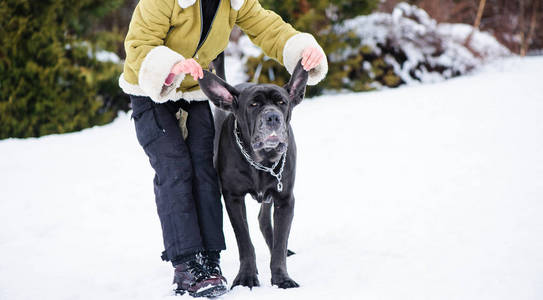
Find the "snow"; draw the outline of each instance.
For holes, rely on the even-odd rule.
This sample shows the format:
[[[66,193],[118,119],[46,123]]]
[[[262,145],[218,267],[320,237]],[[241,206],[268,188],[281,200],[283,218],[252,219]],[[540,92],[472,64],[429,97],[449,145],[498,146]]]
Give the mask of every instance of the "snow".
[[[244,64],[238,56],[232,55],[225,55],[225,65],[226,79],[228,83],[234,86],[238,84],[247,82],[248,77],[244,72]]]
[[[121,63],[121,60],[117,54],[113,52],[100,49],[93,49],[92,44],[87,41],[80,41],[73,44],[75,45],[67,44],[65,45],[65,49],[68,50],[75,46],[76,48],[79,47],[87,49],[87,56],[90,58],[94,58],[100,62],[106,62],[104,63],[110,62],[118,64]]]
[[[512,58],[489,65],[476,74],[434,84],[412,86],[375,92],[328,95],[306,100],[295,109],[292,122],[298,145],[298,168],[295,192],[297,201],[289,248],[298,254],[288,258],[289,273],[302,287],[283,291],[270,285],[269,254],[257,225],[257,203],[248,196],[248,218],[256,250],[261,286],[252,290],[237,287],[222,299],[449,299],[476,300],[543,299],[543,144],[543,92],[540,81],[543,57],[524,58]],[[172,267],[160,260],[162,241],[152,188],[153,172],[143,151],[137,143],[133,126],[128,114],[121,114],[112,124],[75,133],[27,139],[0,140],[0,299],[79,300],[92,299],[187,299],[191,297],[172,298]],[[222,268],[231,283],[238,270],[238,253],[233,232],[225,213],[225,232],[228,250],[223,253]]]
[[[103,62],[110,62],[117,63],[117,64],[121,62],[121,60],[116,53],[104,50],[100,50],[95,52],[95,56],[98,61]]]
[[[237,42],[230,42],[226,50],[226,55],[233,55],[244,58],[251,57],[258,57],[263,53],[261,49],[256,46],[250,39],[247,35],[243,34]]]
[[[481,55],[479,59],[490,60],[510,55],[510,51],[504,46],[499,43],[494,36],[487,32],[483,32],[476,30],[473,34],[472,40],[470,43],[470,47],[475,51]],[[466,39],[473,30],[473,26],[465,24],[459,24],[441,23],[437,28],[438,33],[447,41],[452,44],[463,45]]]
[[[251,57],[258,57],[263,53],[262,50],[252,43],[248,36],[242,35],[237,42],[230,42],[225,51],[225,66],[227,66],[228,70],[226,70],[227,76],[227,81],[233,85],[250,81],[246,72],[245,68],[247,60]],[[261,65],[259,65],[256,74],[260,74]],[[266,60],[271,59],[266,56],[262,59]]]

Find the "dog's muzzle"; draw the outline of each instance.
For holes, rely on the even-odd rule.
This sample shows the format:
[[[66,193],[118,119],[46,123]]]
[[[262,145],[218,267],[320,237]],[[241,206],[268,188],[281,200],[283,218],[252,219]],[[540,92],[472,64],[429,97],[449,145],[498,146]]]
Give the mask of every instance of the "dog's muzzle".
[[[282,112],[275,108],[266,108],[258,116],[256,120],[256,125],[253,137],[252,138],[252,146],[254,151],[264,150],[269,151],[274,150],[280,153],[284,152],[288,145],[288,138],[286,122],[284,120],[284,116]]]

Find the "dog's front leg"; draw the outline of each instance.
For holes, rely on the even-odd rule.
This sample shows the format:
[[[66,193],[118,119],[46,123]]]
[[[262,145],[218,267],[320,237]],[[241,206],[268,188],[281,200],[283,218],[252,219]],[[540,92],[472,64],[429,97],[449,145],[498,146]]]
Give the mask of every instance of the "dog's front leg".
[[[273,246],[271,258],[271,269],[272,277],[271,281],[272,285],[276,285],[281,288],[287,288],[300,287],[297,283],[289,277],[286,266],[287,248],[289,234],[293,217],[294,203],[294,196],[290,195],[287,199],[279,199],[278,201],[274,201],[274,211]]]
[[[271,203],[262,203],[260,209],[258,216],[259,224],[260,229],[268,246],[270,253],[270,255],[273,250],[273,230],[271,220]]]
[[[238,246],[240,263],[240,269],[232,285],[232,288],[238,285],[246,286],[252,289],[255,286],[259,286],[259,283],[257,275],[256,259],[254,247],[251,241],[249,231],[246,215],[246,207],[243,197],[235,197],[224,194],[225,204],[236,238]]]

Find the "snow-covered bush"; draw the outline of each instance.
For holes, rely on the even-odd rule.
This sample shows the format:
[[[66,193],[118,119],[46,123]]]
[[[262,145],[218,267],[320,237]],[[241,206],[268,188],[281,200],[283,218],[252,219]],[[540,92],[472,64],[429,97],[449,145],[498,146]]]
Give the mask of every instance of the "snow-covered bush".
[[[345,62],[344,72],[341,76],[342,80],[335,88],[346,88],[356,90],[364,90],[381,86],[393,87],[404,83],[423,82],[434,82],[464,74],[479,66],[485,61],[510,54],[508,50],[500,44],[490,34],[476,31],[473,36],[469,45],[465,45],[466,39],[473,29],[471,25],[461,24],[439,24],[434,20],[423,10],[415,6],[400,2],[395,8],[391,14],[381,13],[374,13],[370,15],[357,17],[335,26],[334,30],[339,34],[345,34],[349,36],[348,47],[330,55],[330,62]]]
[[[400,85],[422,82],[435,82],[465,74],[488,61],[511,54],[509,50],[501,44],[489,33],[475,31],[470,43],[466,46],[466,39],[473,30],[472,26],[465,24],[439,24],[422,9],[406,3],[399,3],[391,13],[374,13],[349,19],[326,29],[318,38],[327,37],[327,45],[334,44],[336,49],[327,52],[329,60],[329,73],[324,83],[319,86],[328,90],[345,90],[362,91],[385,87],[396,87]],[[230,45],[227,53],[238,57],[245,66],[248,79],[254,82],[283,84],[289,77],[284,68],[263,54],[260,49],[255,47],[246,36],[242,36],[237,43]]]

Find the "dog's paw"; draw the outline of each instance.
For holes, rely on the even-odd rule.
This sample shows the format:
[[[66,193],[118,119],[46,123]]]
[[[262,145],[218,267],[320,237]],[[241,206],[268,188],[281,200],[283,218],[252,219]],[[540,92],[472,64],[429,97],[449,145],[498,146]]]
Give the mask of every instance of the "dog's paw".
[[[286,289],[291,288],[295,288],[299,287],[299,284],[287,276],[283,276],[285,277],[277,278],[272,278],[271,282],[272,284],[277,286],[280,288]]]
[[[245,272],[243,273],[240,272],[236,277],[233,282],[231,289],[232,289],[236,286],[240,285],[243,286],[248,287],[251,289],[254,287],[260,286],[260,284],[256,273]]]

